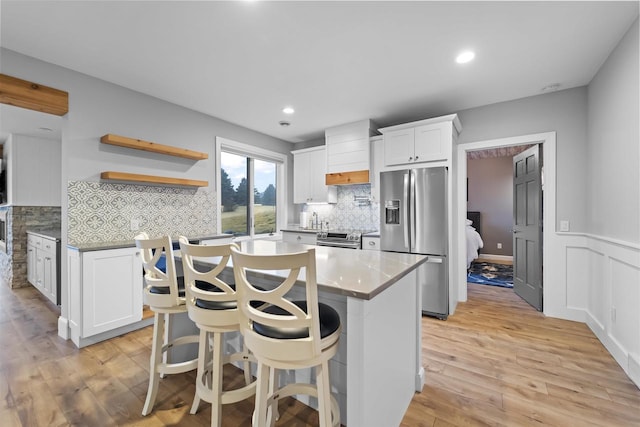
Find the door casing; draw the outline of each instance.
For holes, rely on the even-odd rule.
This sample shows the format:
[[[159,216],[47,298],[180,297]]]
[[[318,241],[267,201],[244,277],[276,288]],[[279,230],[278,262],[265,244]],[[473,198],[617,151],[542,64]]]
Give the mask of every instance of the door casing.
[[[457,244],[452,255],[452,270],[450,288],[450,298],[457,298],[450,304],[452,315],[458,301],[463,302],[467,300],[466,240],[465,233],[466,205],[467,152],[471,151],[510,146],[534,144],[543,144],[543,161],[544,167],[543,190],[543,203],[544,207],[543,224],[543,266],[552,266],[550,258],[552,252],[549,247],[552,242],[556,227],[556,132],[546,132],[460,144],[456,145],[456,154],[454,167],[456,178],[456,188],[454,212],[454,237]],[[544,286],[543,291],[544,309],[555,304],[547,304],[552,301],[553,293],[550,286]],[[550,284],[549,276],[551,272],[551,268],[543,268],[543,283]]]

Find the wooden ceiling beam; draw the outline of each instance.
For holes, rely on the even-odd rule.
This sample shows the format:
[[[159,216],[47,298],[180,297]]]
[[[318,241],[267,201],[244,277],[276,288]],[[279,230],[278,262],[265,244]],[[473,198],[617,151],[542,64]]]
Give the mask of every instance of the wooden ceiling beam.
[[[3,74],[0,74],[0,103],[56,115],[63,116],[68,113],[68,92],[49,87]]]

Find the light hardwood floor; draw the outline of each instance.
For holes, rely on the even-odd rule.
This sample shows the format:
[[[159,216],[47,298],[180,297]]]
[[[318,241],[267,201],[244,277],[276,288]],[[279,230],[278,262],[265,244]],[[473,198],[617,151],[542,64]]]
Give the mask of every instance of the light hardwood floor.
[[[487,425],[628,426],[640,425],[640,391],[627,377],[584,324],[545,318],[521,301],[508,289],[469,285],[469,302],[458,305],[458,311],[446,321],[423,318],[423,356],[427,379],[423,392],[415,396],[401,425],[410,427]],[[0,407],[0,426],[200,426],[210,425],[210,405],[203,403],[197,416],[188,414],[194,390],[194,374],[172,375],[162,381],[154,413],[144,418],[140,414],[147,388],[151,332],[148,328],[79,350],[57,337],[57,318],[60,312],[33,288],[10,290],[0,283],[0,390],[3,398]],[[287,400],[280,408],[282,417],[277,426],[298,426],[317,425],[317,413],[294,400]],[[223,407],[223,425],[228,426],[249,426],[253,402],[248,400]],[[225,383],[230,387],[239,384],[240,378],[232,367],[225,371]]]

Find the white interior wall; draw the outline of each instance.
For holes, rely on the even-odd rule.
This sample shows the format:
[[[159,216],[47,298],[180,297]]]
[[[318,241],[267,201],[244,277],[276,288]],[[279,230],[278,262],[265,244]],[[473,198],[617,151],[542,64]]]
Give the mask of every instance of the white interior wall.
[[[637,19],[607,59],[588,87],[588,155],[586,167],[588,173],[586,185],[589,189],[587,204],[588,218],[587,234],[574,239],[583,239],[582,243],[568,249],[567,271],[577,271],[589,265],[589,274],[584,277],[568,277],[570,287],[586,286],[586,322],[635,383],[640,387],[640,280],[640,107],[639,24]]]

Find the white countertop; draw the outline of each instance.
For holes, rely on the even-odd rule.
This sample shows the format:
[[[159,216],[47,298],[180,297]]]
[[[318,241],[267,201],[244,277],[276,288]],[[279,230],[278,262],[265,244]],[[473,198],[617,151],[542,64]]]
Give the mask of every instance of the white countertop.
[[[299,252],[314,248],[316,252],[316,259],[317,281],[319,288],[331,292],[362,299],[371,299],[386,289],[427,260],[426,256],[421,255],[378,251],[358,250],[298,244],[285,242],[253,240],[241,243],[241,250],[248,253],[262,255],[269,255]],[[269,275],[285,276],[285,271],[280,274],[273,272]],[[298,279],[304,281],[303,271]]]

